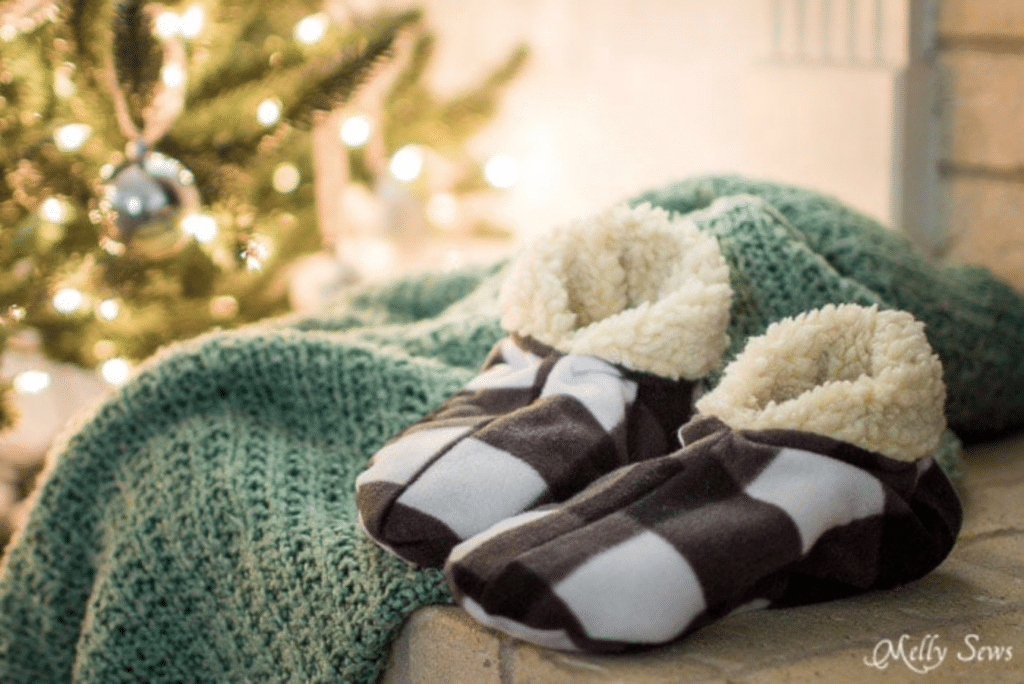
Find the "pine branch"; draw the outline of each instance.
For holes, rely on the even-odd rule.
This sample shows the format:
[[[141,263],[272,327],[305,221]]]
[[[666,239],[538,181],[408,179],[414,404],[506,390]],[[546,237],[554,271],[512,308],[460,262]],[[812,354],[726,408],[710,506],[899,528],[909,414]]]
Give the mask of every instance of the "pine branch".
[[[119,256],[99,248],[98,233],[109,226],[89,214],[105,199],[100,167],[118,161],[126,140],[135,136],[122,113],[129,109],[137,121],[153,96],[160,96],[163,40],[152,35],[144,0],[65,0],[60,21],[24,34],[1,49],[0,72],[15,74],[1,83],[0,125],[5,136],[0,155],[0,305],[18,304],[28,312],[15,328],[34,328],[41,334],[44,351],[54,358],[93,366],[100,360],[96,345],[129,358],[141,358],[172,339],[192,336],[215,325],[234,325],[282,312],[287,307],[284,269],[297,255],[320,249],[310,137],[295,130],[314,121],[315,113],[348,101],[396,50],[400,38],[416,38],[390,87],[401,115],[394,124],[416,132],[421,142],[455,140],[463,131],[440,119],[451,108],[459,125],[479,122],[461,110],[479,112],[519,66],[511,61],[471,92],[453,101],[440,101],[421,83],[434,52],[434,37],[405,31],[419,20],[419,12],[392,12],[359,19],[346,29],[334,24],[318,43],[306,46],[292,36],[298,18],[321,9],[322,0],[297,0],[287,3],[221,0],[205,3],[206,25],[199,37],[179,43],[189,48],[187,107],[155,147],[191,169],[206,212],[215,217],[221,229],[209,244],[190,242],[176,252],[147,258],[140,250]],[[109,322],[87,310],[60,314],[52,305],[54,286],[86,289],[96,299],[111,298],[121,302],[123,314]],[[274,246],[262,271],[248,271],[231,259],[255,232]],[[54,144],[54,132],[68,122],[89,124],[92,134],[84,145],[69,151]],[[302,183],[287,193],[274,185],[274,172],[283,161],[297,165]],[[273,96],[282,102],[282,120],[266,127],[255,118],[259,103]],[[39,207],[47,197],[58,197],[70,210],[65,219],[50,222]],[[56,96],[53,78],[57,69],[73,80],[78,92]],[[235,315],[210,310],[218,295],[230,295],[238,303]],[[114,94],[123,91],[131,105],[124,108]],[[365,163],[361,172],[369,178],[378,170]],[[349,150],[354,159],[364,151]]]
[[[204,59],[195,61],[190,67],[190,80],[187,106],[191,107],[228,90],[255,83],[278,68],[287,68],[305,60],[307,56],[294,42],[291,35],[296,19],[304,9],[311,13],[318,10],[322,0],[301,0],[268,7],[266,3],[243,0],[224,0],[218,4],[219,17],[211,17],[210,22],[216,26],[204,41]]]
[[[374,22],[373,35],[361,41],[353,52],[328,59],[307,61],[288,68],[279,68],[260,79],[258,84],[226,90],[202,103],[194,104],[170,131],[168,146],[181,155],[196,157],[215,149],[222,160],[246,166],[257,153],[257,149],[264,136],[273,132],[259,123],[255,116],[260,102],[273,95],[283,103],[282,124],[305,126],[309,124],[315,111],[327,111],[345,101],[372,74],[373,70],[389,53],[397,35],[403,28],[418,20],[420,14],[414,11],[385,17]]]
[[[498,67],[477,87],[451,100],[442,107],[439,114],[440,119],[447,122],[450,132],[457,144],[463,142],[493,119],[497,109],[502,89],[519,73],[528,56],[528,49],[524,46],[519,46],[510,55],[503,64]]]
[[[415,43],[405,64],[393,80],[389,89],[384,98],[384,108],[390,108],[396,103],[409,98],[411,94],[425,92],[422,82],[423,75],[434,53],[435,37],[429,33],[421,33],[417,38]]]
[[[4,143],[0,156],[13,165],[19,160],[34,154],[42,137],[43,124],[41,113],[49,108],[53,95],[46,63],[36,39],[15,43],[5,48],[0,60],[0,68],[12,75],[10,83],[0,85],[0,92],[7,100],[6,107],[2,107]],[[30,123],[24,119],[25,113],[40,112],[39,123]]]
[[[297,61],[290,55],[286,63],[271,64],[265,39],[253,40],[252,35],[266,20],[253,9],[245,9],[246,16],[237,18],[229,25],[235,29],[218,33],[207,53],[217,53],[217,48],[221,47],[220,53],[227,57],[218,64],[210,64],[201,70],[192,69],[185,109],[190,109],[222,95],[227,91],[241,89],[260,82],[278,67],[292,67]],[[250,40],[243,40],[243,36],[250,36]],[[259,8],[257,4],[249,8]],[[230,39],[230,43],[221,45]]]
[[[328,68],[325,76],[321,69],[308,69],[306,77],[297,93],[294,105],[285,111],[285,117],[288,121],[303,128],[308,128],[312,122],[313,114],[318,111],[328,111],[346,102],[358,88],[362,86],[371,76],[380,63],[390,55],[395,38],[394,34],[386,34],[369,41],[361,52]]]
[[[289,98],[305,75],[306,67],[300,65],[274,74],[261,79],[259,87],[243,88],[227,91],[199,105],[192,106],[174,125],[168,135],[174,142],[175,147],[197,154],[217,149],[226,160],[239,161],[236,155],[224,155],[228,150],[249,149],[254,153],[261,138],[272,130],[260,124],[256,117],[257,109],[262,101],[272,96],[282,100]]]
[[[275,66],[271,65],[265,54],[250,46],[240,45],[234,49],[234,58],[215,72],[206,74],[202,78],[191,81],[186,102],[186,110],[202,106],[207,102],[220,96],[229,90],[235,90],[257,85],[275,70]],[[292,67],[294,62],[277,65],[279,66]]]
[[[76,48],[79,54],[79,68],[103,69],[105,55],[111,51],[112,35],[110,29],[113,19],[113,3],[108,0],[72,0],[66,5],[67,25],[76,44]]]
[[[421,14],[417,9],[395,14],[377,16],[356,30],[357,41],[353,47],[319,64],[311,64],[291,106],[286,109],[285,118],[293,125],[304,128],[311,124],[314,112],[328,111],[344,103],[371,77],[378,66],[385,60],[391,57],[392,49],[400,33],[420,20]]]
[[[127,113],[120,112],[113,89],[117,81],[116,75],[110,73],[113,68],[113,25],[117,0],[70,0],[63,11],[67,21],[60,27],[66,37],[70,37],[74,45],[74,58],[79,96],[85,101],[86,109],[95,121],[120,122],[119,128],[126,136]]]
[[[125,0],[117,6],[114,21],[113,46],[114,64],[118,82],[128,98],[136,121],[150,101],[162,67],[163,51],[152,31],[152,18],[145,9],[143,0]]]
[[[384,100],[385,140],[389,149],[393,150],[407,143],[425,143],[441,153],[459,153],[466,140],[478,131],[493,118],[502,89],[519,73],[528,55],[526,46],[517,47],[503,63],[474,88],[447,101],[441,101],[424,85],[422,76],[431,53],[431,38],[425,36],[420,38],[405,71],[398,77]]]

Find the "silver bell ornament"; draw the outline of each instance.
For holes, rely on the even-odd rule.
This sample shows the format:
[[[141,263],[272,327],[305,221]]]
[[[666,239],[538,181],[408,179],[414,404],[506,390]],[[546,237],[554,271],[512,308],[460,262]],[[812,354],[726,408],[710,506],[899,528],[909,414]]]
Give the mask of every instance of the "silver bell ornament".
[[[140,144],[135,154],[111,174],[111,178],[105,187],[107,210],[115,214],[108,223],[110,233],[108,237],[125,246],[129,253],[149,259],[165,258],[175,255],[188,240],[181,228],[181,219],[197,211],[200,206],[200,198],[191,173],[180,162],[157,152],[148,152]]]

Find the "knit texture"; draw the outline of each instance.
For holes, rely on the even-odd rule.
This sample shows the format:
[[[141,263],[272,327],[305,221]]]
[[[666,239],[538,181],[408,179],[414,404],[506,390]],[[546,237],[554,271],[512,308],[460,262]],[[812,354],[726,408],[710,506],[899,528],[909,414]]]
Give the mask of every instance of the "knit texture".
[[[354,479],[369,457],[388,437],[420,417],[466,382],[501,334],[493,312],[498,290],[493,274],[480,272],[408,281],[358,292],[323,319],[294,319],[239,332],[208,336],[163,353],[72,433],[41,484],[26,528],[10,547],[0,574],[0,681],[6,682],[281,682],[372,682],[405,618],[420,605],[451,601],[439,571],[420,571],[378,549],[358,528],[355,520]]]
[[[728,218],[709,218],[697,224],[717,238],[733,278],[734,299],[732,312],[730,357],[736,354],[748,337],[762,333],[770,322],[831,303],[853,303],[905,310],[923,323],[930,344],[943,362],[947,397],[947,423],[962,438],[989,437],[1024,426],[1024,336],[1024,297],[981,267],[925,259],[906,238],[831,197],[807,189],[735,176],[709,176],[689,179],[638,195],[630,203],[650,203],[681,214],[707,209],[717,201],[735,205]],[[736,195],[755,196],[763,201],[765,211]]]

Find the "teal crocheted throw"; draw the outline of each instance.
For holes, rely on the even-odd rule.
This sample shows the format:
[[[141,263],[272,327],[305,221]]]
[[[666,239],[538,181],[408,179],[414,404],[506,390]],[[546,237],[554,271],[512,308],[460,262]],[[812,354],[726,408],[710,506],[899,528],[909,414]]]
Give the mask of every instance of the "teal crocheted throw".
[[[83,420],[53,452],[27,520],[0,566],[0,682],[214,682],[247,681],[370,682],[382,671],[392,641],[411,612],[426,604],[452,602],[440,571],[421,569],[382,552],[358,528],[353,481],[387,439],[422,417],[472,378],[492,346],[506,334],[498,325],[497,293],[505,271],[501,265],[358,288],[317,316],[278,320],[238,331],[208,335],[164,351]],[[906,241],[840,204],[817,193],[730,177],[693,179],[634,199],[692,215],[701,230],[716,236],[729,267],[733,296],[726,362],[773,321],[831,303],[848,302],[908,310],[926,324],[926,335],[945,365],[948,424],[961,435],[994,434],[1024,424],[1024,300],[981,269],[930,263],[917,256]],[[956,471],[956,438],[949,434],[943,456],[947,471]]]

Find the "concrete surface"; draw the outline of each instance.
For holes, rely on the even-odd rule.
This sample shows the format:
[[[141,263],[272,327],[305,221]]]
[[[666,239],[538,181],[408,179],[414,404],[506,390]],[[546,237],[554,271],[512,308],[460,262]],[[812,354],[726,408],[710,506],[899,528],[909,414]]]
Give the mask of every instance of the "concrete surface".
[[[930,684],[961,682],[1024,683],[1024,435],[1010,439],[968,448],[962,492],[966,521],[952,555],[930,575],[902,589],[794,609],[762,611],[730,616],[672,645],[635,655],[587,657],[536,648],[480,627],[455,607],[430,607],[416,613],[399,636],[380,684],[592,684],[616,682],[638,684],[698,682],[792,684],[811,682],[926,682]]]

